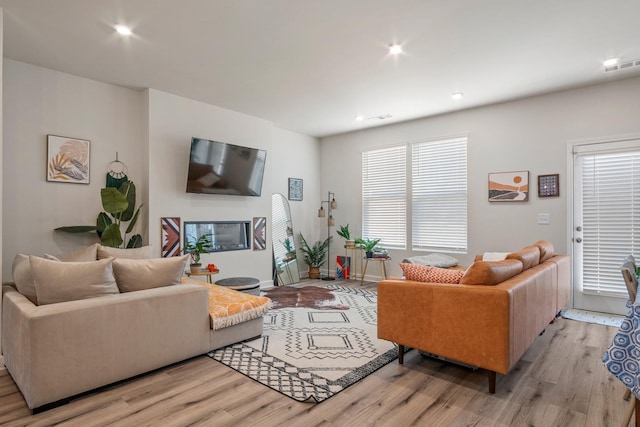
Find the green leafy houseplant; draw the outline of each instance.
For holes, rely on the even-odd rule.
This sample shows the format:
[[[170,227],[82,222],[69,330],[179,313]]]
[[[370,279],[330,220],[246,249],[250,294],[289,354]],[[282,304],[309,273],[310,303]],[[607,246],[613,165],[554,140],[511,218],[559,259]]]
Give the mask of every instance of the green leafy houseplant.
[[[287,259],[290,260],[294,258],[295,258],[295,249],[291,240],[288,236],[282,243],[287,253]]]
[[[370,258],[370,255],[381,239],[368,239],[356,238],[355,241],[356,245],[363,249],[367,255],[368,258]]]
[[[212,248],[212,244],[207,235],[201,235],[197,240],[192,237],[187,242],[183,250],[183,253],[188,253],[191,257],[191,265],[200,265],[201,254],[208,253],[211,248]]]
[[[310,247],[301,232],[299,235],[300,244],[300,248],[303,253],[303,257],[309,268],[309,278],[316,279],[320,277],[320,273],[319,268],[325,263],[329,246],[332,237],[329,237],[323,241],[317,241]]]
[[[345,247],[350,248],[356,247],[355,246],[355,241],[351,239],[351,234],[349,228],[349,224],[345,225],[347,226],[340,225],[338,230],[336,230],[337,234],[345,239]]]
[[[137,222],[142,205],[135,207],[136,199],[136,187],[132,181],[126,181],[119,188],[111,187],[106,187],[101,189],[101,198],[102,206],[104,211],[99,213],[96,222],[96,226],[68,226],[56,228],[55,231],[62,231],[72,233],[79,233],[96,231],[101,240],[101,245],[112,247],[119,247],[124,244],[127,234],[131,233]],[[126,248],[135,248],[142,247],[142,236],[139,234],[134,234],[126,244]],[[121,231],[121,226],[128,222],[128,224],[125,230],[124,237]]]

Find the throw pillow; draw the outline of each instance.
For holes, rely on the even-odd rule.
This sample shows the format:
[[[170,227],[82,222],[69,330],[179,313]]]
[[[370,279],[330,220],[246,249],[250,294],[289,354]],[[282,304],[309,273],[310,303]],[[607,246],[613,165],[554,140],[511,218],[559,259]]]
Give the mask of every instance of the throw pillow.
[[[410,263],[444,268],[451,267],[458,265],[459,261],[455,258],[441,253],[433,253],[428,255],[420,256],[416,256],[403,260],[406,262]]]
[[[407,263],[401,263],[400,265],[404,275],[407,280],[417,281],[422,282],[428,282],[428,274],[430,270],[434,268],[434,267],[417,264]]]
[[[464,270],[454,270],[434,267],[428,272],[427,277],[427,282],[432,283],[438,283],[459,284],[462,277],[464,276],[465,272]]]
[[[120,292],[129,292],[160,287],[180,284],[182,276],[189,260],[189,254],[179,257],[158,258],[150,259],[115,259],[113,263],[113,271],[116,282]]]
[[[37,297],[35,283],[32,275],[29,256],[21,253],[18,253],[14,259],[12,267],[12,273],[14,282],[19,293],[20,293],[29,299],[33,303],[37,305]]]
[[[63,253],[55,256],[58,260],[65,262],[84,262],[93,261],[97,260],[97,251],[99,244],[95,243],[96,244],[70,252]]]
[[[59,262],[33,256],[29,258],[35,285],[38,304],[43,305],[61,302],[92,298],[107,295],[119,294],[112,270],[113,258],[90,262]]]
[[[152,257],[151,250],[151,246],[145,246],[138,248],[130,248],[124,249],[120,248],[116,248],[99,245],[97,252],[98,259],[102,259],[111,257],[129,259],[148,259]]]
[[[510,254],[507,252],[485,252],[482,257],[481,261],[500,261],[506,259],[506,257]]]

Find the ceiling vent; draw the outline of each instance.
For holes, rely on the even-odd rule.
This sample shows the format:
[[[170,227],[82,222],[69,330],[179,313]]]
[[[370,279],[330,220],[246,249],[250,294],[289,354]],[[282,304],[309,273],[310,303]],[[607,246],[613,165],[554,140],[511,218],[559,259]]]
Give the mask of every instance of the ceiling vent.
[[[603,72],[608,72],[624,70],[640,67],[640,59],[636,60],[633,60],[629,61],[621,62],[617,64],[605,67],[603,67]]]

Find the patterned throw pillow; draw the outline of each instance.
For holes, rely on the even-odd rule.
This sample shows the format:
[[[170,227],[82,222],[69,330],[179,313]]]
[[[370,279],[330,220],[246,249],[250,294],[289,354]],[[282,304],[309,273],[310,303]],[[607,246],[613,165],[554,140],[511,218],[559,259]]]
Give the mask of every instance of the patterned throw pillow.
[[[401,263],[400,265],[403,271],[404,276],[408,280],[430,283],[441,283],[458,284],[466,271],[460,270],[456,270],[406,263]]]
[[[465,272],[464,270],[455,270],[433,267],[429,272],[427,276],[428,281],[432,283],[438,283],[459,284],[459,283]]]
[[[403,271],[403,274],[407,280],[417,281],[422,282],[428,282],[427,278],[430,270],[435,267],[426,266],[418,264],[406,263],[401,263],[400,265]]]

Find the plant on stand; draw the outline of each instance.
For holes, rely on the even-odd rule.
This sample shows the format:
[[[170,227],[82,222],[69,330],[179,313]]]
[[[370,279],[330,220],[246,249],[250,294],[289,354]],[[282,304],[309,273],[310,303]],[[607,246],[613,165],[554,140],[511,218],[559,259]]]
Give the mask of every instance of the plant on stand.
[[[299,235],[300,244],[300,248],[304,256],[304,260],[309,267],[309,278],[314,279],[320,279],[320,267],[325,263],[331,238],[330,236],[322,242],[321,241],[317,241],[310,247],[301,232]]]
[[[191,273],[196,273],[201,271],[201,264],[200,262],[201,254],[208,253],[212,246],[211,242],[207,235],[201,235],[197,240],[192,236],[188,239],[186,244],[183,250],[184,253],[188,253],[191,258],[191,266],[190,264]]]
[[[367,258],[372,258],[374,249],[380,241],[382,239],[367,239],[357,238],[356,237],[355,242],[357,246],[364,250]]]
[[[286,251],[286,255],[285,260],[288,261],[292,260],[296,258],[296,254],[295,249],[291,240],[288,236],[282,243]]]
[[[345,247],[349,249],[354,248],[355,246],[355,241],[351,240],[351,236],[349,228],[349,224],[345,225],[347,226],[340,225],[338,230],[336,230],[337,234],[345,239]]]

